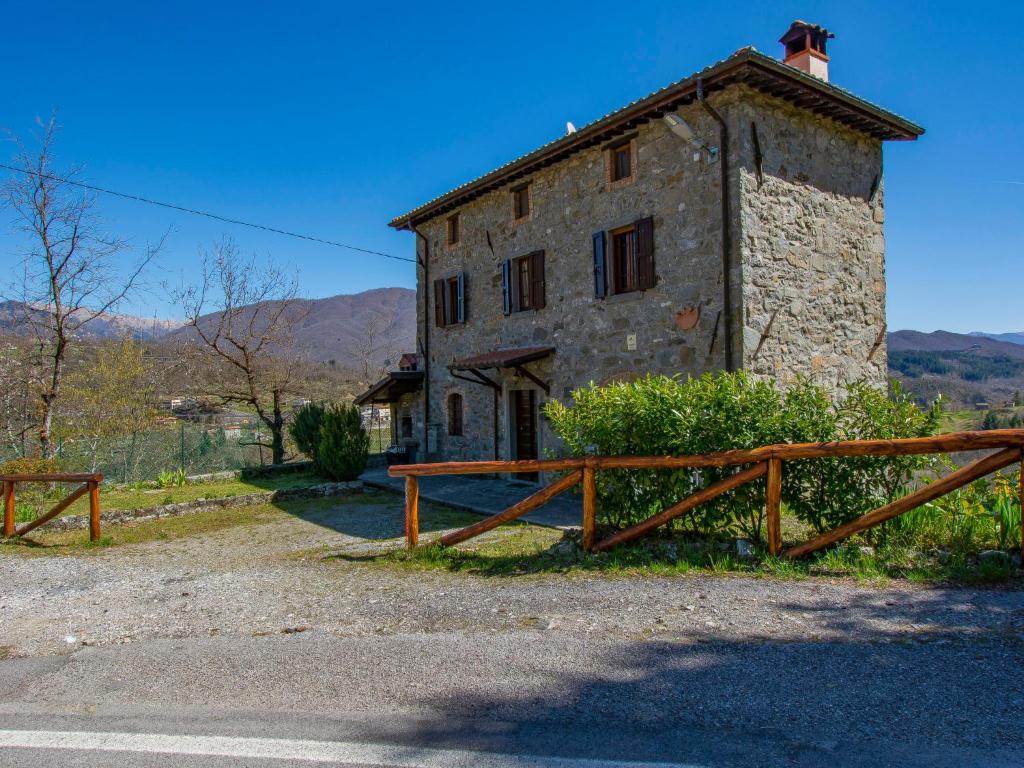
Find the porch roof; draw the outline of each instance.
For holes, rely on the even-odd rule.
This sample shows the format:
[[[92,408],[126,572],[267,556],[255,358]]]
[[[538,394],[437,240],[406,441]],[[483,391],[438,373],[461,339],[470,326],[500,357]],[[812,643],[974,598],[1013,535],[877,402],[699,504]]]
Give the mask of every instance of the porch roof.
[[[403,395],[419,391],[422,385],[424,375],[424,371],[392,371],[362,394],[355,398],[354,403],[359,406],[375,403],[390,403],[395,402]]]
[[[458,360],[449,365],[449,370],[458,371],[476,370],[509,367],[514,367],[550,356],[555,352],[555,347],[537,347],[501,349]]]

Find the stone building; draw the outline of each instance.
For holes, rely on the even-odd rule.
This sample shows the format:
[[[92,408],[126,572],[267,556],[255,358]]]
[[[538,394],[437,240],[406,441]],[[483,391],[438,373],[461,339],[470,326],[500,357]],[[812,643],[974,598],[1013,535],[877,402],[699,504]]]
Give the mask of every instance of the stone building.
[[[539,410],[548,399],[568,400],[577,387],[656,373],[682,376],[742,368],[781,382],[801,373],[834,390],[861,377],[883,382],[886,378],[882,141],[915,139],[923,129],[828,82],[826,43],[833,36],[820,27],[796,21],[783,38],[784,62],[749,48],[562,137],[393,220],[390,226],[415,232],[418,282],[418,352],[416,369],[393,373],[361,397],[361,401],[392,403],[395,441],[413,447],[415,461],[537,457],[558,446]]]

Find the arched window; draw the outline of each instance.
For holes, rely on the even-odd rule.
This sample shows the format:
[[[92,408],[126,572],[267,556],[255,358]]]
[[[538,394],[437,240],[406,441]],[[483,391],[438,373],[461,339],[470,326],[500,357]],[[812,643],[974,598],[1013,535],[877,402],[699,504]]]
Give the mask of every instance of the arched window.
[[[448,434],[451,436],[463,436],[463,398],[461,394],[457,393],[453,393],[448,396]]]

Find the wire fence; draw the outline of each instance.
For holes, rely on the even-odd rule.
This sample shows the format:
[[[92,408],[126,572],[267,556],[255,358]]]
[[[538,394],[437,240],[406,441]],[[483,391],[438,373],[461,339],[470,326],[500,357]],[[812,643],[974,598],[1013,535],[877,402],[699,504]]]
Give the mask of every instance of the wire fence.
[[[272,456],[269,448],[254,443],[270,443],[269,431],[250,422],[240,426],[177,420],[143,432],[109,437],[64,439],[58,440],[55,457],[62,471],[100,473],[111,483],[128,483],[155,480],[164,472],[182,472],[187,475],[197,475],[271,464]],[[383,454],[391,444],[390,411],[377,408],[364,413],[363,425],[370,438],[369,454]],[[285,441],[286,457],[301,458],[286,429]],[[15,451],[0,449],[0,463],[20,457]]]
[[[64,439],[58,441],[55,458],[64,472],[100,472],[111,482],[129,483],[156,479],[161,473],[182,471],[188,476],[262,465],[271,461],[270,449],[252,444],[257,441],[269,442],[269,435],[251,427],[233,427],[180,421],[174,424],[162,426],[143,432],[112,437]],[[3,455],[2,461],[16,457]]]

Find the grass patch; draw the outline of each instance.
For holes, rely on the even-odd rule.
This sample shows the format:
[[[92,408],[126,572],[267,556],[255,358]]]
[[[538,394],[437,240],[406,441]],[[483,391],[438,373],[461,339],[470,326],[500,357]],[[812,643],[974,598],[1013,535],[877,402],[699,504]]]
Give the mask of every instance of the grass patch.
[[[168,504],[192,501],[202,498],[224,498],[260,492],[303,487],[329,482],[327,478],[311,472],[296,472],[260,477],[205,481],[161,488],[147,487],[143,484],[113,488],[101,487],[100,502],[102,511],[115,511],[154,507]],[[43,492],[41,485],[19,485],[18,513],[20,522],[25,522],[46,511],[67,495],[71,486]],[[71,505],[62,515],[87,515],[89,510],[87,495]]]
[[[691,573],[707,575],[743,575],[761,578],[804,579],[813,577],[848,578],[867,584],[878,585],[893,579],[905,579],[915,583],[997,584],[1021,580],[1021,573],[1006,559],[987,560],[944,553],[922,553],[898,547],[873,549],[855,540],[799,560],[773,557],[762,551],[749,558],[737,557],[732,541],[694,541],[669,535],[657,536],[615,548],[608,552],[589,554],[580,549],[578,534],[524,524],[504,527],[453,548],[427,543],[414,551],[397,549],[360,555],[336,554],[337,559],[386,568],[413,571],[443,571],[490,577],[510,577],[547,574],[582,574],[599,573],[615,576],[673,576]]]
[[[0,540],[0,553],[18,553],[28,555],[42,555],[81,554],[106,550],[115,546],[144,543],[154,541],[171,541],[194,536],[200,536],[236,526],[255,526],[286,518],[287,512],[268,504],[176,516],[106,527],[102,538],[95,542],[89,541],[87,530],[72,530],[68,531],[48,530],[44,526],[23,539]]]

